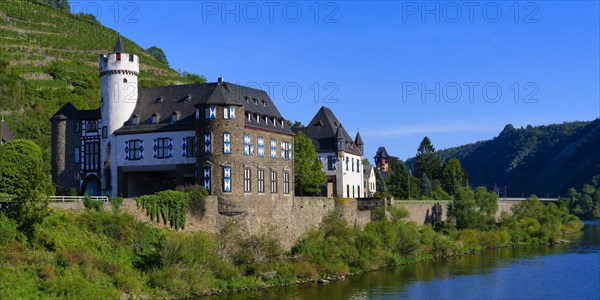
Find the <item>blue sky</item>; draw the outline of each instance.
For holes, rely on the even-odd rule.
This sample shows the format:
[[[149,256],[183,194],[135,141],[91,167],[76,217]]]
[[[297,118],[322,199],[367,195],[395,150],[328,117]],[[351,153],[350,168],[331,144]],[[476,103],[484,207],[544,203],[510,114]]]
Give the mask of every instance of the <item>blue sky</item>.
[[[204,75],[212,82],[222,75],[226,81],[261,87],[268,92],[285,118],[307,124],[322,105],[330,107],[352,137],[359,128],[365,143],[365,156],[371,159],[379,146],[385,146],[390,154],[406,159],[414,155],[421,139],[428,135],[437,150],[495,137],[509,123],[516,127],[594,119],[600,117],[599,6],[595,1],[502,2],[374,1],[324,2],[152,1],[70,1],[73,11],[85,11],[95,14],[104,25],[117,30],[143,47],[158,46],[164,50],[172,67]]]

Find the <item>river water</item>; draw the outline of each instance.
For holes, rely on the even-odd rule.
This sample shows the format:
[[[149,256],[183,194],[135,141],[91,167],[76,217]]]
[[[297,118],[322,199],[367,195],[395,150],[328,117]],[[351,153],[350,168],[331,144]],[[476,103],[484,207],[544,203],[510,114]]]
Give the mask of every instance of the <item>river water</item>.
[[[392,268],[323,285],[314,284],[273,289],[216,297],[210,299],[295,299],[303,300],[332,299],[600,299],[600,222],[586,222],[582,232],[569,237],[574,242],[557,245],[545,246],[532,246],[473,254],[432,262],[428,262]]]

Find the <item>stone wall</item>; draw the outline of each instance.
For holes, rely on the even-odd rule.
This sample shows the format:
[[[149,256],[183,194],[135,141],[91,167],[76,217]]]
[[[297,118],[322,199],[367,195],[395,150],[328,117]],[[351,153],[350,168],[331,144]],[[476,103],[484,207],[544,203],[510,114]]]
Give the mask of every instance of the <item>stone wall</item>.
[[[241,214],[229,215],[219,213],[217,196],[208,196],[205,202],[205,208],[203,212],[196,211],[188,212],[184,231],[189,232],[203,231],[217,233],[227,222],[235,222],[240,230],[248,235],[267,233],[272,234],[278,238],[285,249],[289,249],[308,231],[319,226],[325,217],[334,212],[340,214],[350,225],[364,228],[372,219],[372,210],[379,205],[383,205],[385,201],[377,199],[367,200],[345,199],[341,202],[331,198],[307,197],[274,197],[266,199],[263,203],[249,206],[247,212]],[[446,220],[449,201],[391,201],[390,205],[406,208],[410,214],[410,219],[419,225],[428,224],[441,220]],[[160,227],[169,228],[161,222],[151,221],[147,216],[145,210],[137,207],[136,202],[131,199],[125,199],[120,210],[133,215],[137,220]],[[56,208],[79,211],[84,209],[82,202],[54,202],[49,205]],[[498,217],[504,212],[508,212],[519,201],[499,201]],[[109,211],[112,209],[109,203],[105,203],[104,209]]]

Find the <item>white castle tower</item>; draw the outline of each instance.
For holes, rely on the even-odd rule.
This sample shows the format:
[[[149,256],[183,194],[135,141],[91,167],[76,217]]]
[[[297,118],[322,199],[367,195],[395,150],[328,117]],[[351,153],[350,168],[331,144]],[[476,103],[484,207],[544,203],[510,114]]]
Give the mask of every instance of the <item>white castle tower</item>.
[[[102,193],[111,196],[117,196],[117,160],[116,137],[112,134],[124,125],[124,124],[131,116],[136,106],[138,99],[138,89],[139,59],[137,55],[125,53],[123,45],[120,37],[118,37],[113,53],[100,55],[99,61],[101,88],[101,119],[102,129],[101,150],[100,148],[102,167]]]

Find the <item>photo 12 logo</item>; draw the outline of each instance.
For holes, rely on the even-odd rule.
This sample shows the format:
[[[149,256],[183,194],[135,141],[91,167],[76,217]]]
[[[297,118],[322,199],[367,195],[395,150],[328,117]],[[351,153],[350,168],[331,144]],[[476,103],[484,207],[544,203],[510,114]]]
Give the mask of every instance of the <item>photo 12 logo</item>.
[[[515,23],[538,23],[539,5],[535,2],[483,2],[475,1],[453,2],[442,2],[430,1],[414,2],[404,1],[401,6],[401,17],[403,23],[414,22],[426,23],[430,22],[435,23],[453,23],[464,22],[473,23],[477,22],[496,23],[505,20],[509,20]]]
[[[503,99],[511,99],[515,103],[539,103],[537,96],[539,89],[538,83],[529,81],[524,83],[517,82],[504,86],[496,82],[448,82],[444,83],[438,82],[429,83],[423,82],[402,82],[402,102],[406,103],[410,100],[417,100],[423,103],[430,101],[437,103],[443,102],[452,103],[457,103],[461,101],[466,101],[469,103],[482,100],[488,103],[497,103]]]
[[[82,2],[76,1],[70,1],[70,9],[73,14],[79,14],[80,16],[90,18],[94,20],[101,20],[103,16],[110,18],[105,21],[111,21],[115,23],[139,23],[138,14],[140,10],[139,3],[131,1],[126,2],[120,1],[86,1]]]
[[[335,2],[280,2],[276,1],[254,2],[226,1],[203,1],[201,7],[201,19],[203,23],[212,22],[254,23],[263,22],[273,23],[278,22],[297,23],[304,19],[316,23],[338,23],[339,5]]]
[[[340,89],[339,85],[335,82],[330,81],[326,82],[314,82],[309,85],[304,86],[296,82],[287,82],[270,81],[259,83],[260,82],[234,83],[256,89],[265,90],[273,102],[281,100],[291,103],[297,103],[304,99],[310,99],[315,103],[338,103],[339,101],[337,95]],[[249,101],[253,101],[251,98]]]

